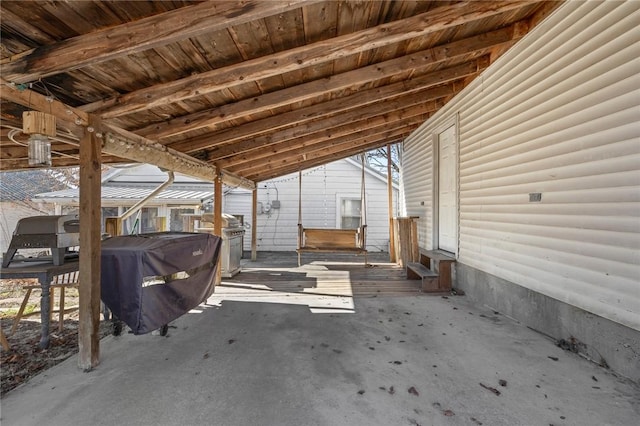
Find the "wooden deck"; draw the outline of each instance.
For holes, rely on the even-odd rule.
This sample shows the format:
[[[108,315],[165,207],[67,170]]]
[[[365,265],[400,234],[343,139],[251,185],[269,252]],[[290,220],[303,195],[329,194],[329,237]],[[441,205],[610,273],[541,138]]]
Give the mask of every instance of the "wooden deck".
[[[387,254],[372,254],[368,268],[364,266],[360,257],[352,255],[332,254],[305,254],[302,266],[298,267],[295,253],[271,253],[259,254],[259,260],[255,262],[243,260],[242,272],[232,278],[224,279],[221,286],[225,289],[225,295],[232,293],[236,289],[246,295],[248,290],[254,293],[272,292],[324,296],[375,297],[420,295],[420,281],[407,280],[404,268],[388,262]]]

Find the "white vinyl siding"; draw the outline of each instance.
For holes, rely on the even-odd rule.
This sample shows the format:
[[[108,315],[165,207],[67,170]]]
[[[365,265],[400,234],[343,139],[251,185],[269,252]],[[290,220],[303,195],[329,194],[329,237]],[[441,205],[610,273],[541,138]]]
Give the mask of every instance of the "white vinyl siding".
[[[640,76],[640,30],[640,2],[567,2],[502,57],[405,142],[403,181],[407,206],[415,206],[418,200],[430,200],[430,196],[421,192],[433,169],[431,138],[435,128],[458,113],[460,128],[459,164],[460,242],[459,261],[473,267],[634,328],[640,330]],[[420,244],[429,248],[433,237],[429,221],[421,221]],[[541,202],[529,202],[529,193],[541,193]]]
[[[342,199],[360,199],[362,174],[359,163],[346,159],[333,162],[326,165],[303,171],[302,182],[302,224],[306,227],[329,228],[341,228],[340,203]],[[282,177],[258,183],[258,202],[264,206],[277,198],[280,202],[280,209],[272,209],[257,216],[257,245],[259,251],[295,251],[297,243],[298,203],[298,173],[293,173]],[[368,171],[365,175],[366,201],[367,247],[368,251],[388,251],[389,235],[387,183],[385,178]],[[231,214],[244,214],[245,223],[251,223],[251,193],[241,190],[235,190],[225,195],[224,204],[224,211]],[[247,229],[244,241],[244,250],[250,250],[251,230]],[[394,199],[397,199],[397,190],[394,189]]]
[[[401,164],[402,210],[402,215],[417,217],[418,229],[418,238],[422,248],[433,249],[433,216],[434,212],[433,205],[434,197],[433,160],[433,137],[423,134],[407,139],[404,144]]]

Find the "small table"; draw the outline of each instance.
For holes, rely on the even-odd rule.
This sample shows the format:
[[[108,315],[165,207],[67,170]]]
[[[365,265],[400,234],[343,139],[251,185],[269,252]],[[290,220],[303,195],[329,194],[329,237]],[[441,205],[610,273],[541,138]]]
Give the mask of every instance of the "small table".
[[[8,267],[0,269],[0,279],[36,278],[40,284],[41,290],[41,339],[39,343],[40,348],[48,348],[50,340],[49,338],[50,298],[50,286],[55,276],[77,271],[79,268],[79,261],[74,259],[57,266],[50,262],[14,261]]]

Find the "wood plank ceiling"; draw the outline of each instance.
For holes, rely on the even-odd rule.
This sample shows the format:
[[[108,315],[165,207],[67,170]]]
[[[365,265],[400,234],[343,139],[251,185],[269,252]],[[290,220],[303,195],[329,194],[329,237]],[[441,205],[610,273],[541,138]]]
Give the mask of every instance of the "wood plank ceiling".
[[[189,164],[207,174],[207,164],[239,178],[238,183],[257,182],[321,164],[401,140],[434,113],[552,11],[559,2],[537,1],[250,1],[233,2],[155,1],[1,1],[0,12],[2,45],[1,60],[0,170],[27,168],[26,135],[21,134],[23,110],[36,109],[58,116],[58,136],[53,145],[53,166],[78,165],[78,143],[91,117],[104,125],[103,163],[145,161],[179,169],[145,152],[157,150],[170,154],[171,163]]]

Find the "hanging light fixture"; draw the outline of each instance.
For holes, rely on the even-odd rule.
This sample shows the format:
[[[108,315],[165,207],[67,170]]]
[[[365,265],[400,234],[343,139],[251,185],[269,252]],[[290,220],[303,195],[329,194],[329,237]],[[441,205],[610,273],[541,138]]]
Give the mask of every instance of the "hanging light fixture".
[[[23,133],[29,134],[28,145],[29,166],[51,166],[51,143],[49,137],[56,136],[56,120],[55,116],[45,113],[37,111],[25,111],[23,114]]]

